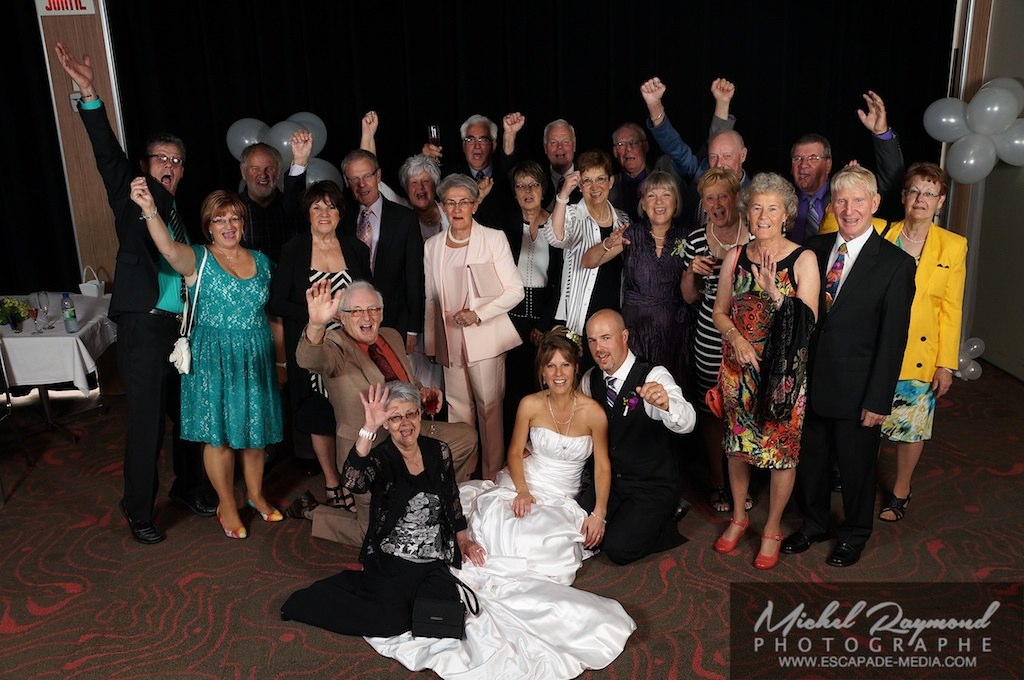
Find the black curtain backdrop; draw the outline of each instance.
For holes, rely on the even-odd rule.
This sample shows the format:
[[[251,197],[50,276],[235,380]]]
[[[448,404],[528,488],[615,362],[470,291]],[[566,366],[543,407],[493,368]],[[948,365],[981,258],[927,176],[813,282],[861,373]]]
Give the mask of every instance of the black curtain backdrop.
[[[862,93],[871,88],[883,97],[907,160],[938,160],[940,145],[925,134],[921,121],[926,106],[946,94],[956,0],[937,0],[925,4],[890,1],[662,2],[604,1],[407,3],[388,0],[366,3],[319,0],[181,0],[174,2],[107,0],[130,155],[135,157],[148,133],[166,129],[185,139],[189,157],[178,200],[193,225],[203,196],[217,188],[238,189],[239,170],[224,141],[229,125],[242,117],[259,118],[271,126],[298,111],[313,111],[327,123],[328,140],[319,156],[335,164],[359,142],[360,117],[371,108],[379,113],[378,149],[386,181],[395,186],[398,165],[425,142],[427,124],[440,123],[446,153],[459,155],[458,125],[473,112],[499,121],[504,112],[521,111],[528,121],[517,142],[526,155],[542,159],[541,135],[545,123],[560,116],[575,124],[579,150],[610,147],[610,133],[624,120],[643,121],[646,111],[638,89],[643,80],[657,74],[667,84],[666,107],[674,125],[695,148],[704,140],[713,106],[709,83],[721,75],[737,84],[732,110],[749,149],[747,171],[776,170],[789,177],[789,144],[802,132],[821,132],[832,141],[836,169],[852,158],[873,166],[870,137],[857,118]],[[19,55],[4,66],[6,164],[0,164],[3,215],[0,292],[74,288],[78,275],[74,239],[33,0],[17,0],[7,13],[0,35]]]

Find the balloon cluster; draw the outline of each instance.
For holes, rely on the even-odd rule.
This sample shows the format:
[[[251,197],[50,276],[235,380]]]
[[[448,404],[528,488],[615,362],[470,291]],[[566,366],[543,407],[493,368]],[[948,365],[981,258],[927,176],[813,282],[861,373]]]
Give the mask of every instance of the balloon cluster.
[[[243,118],[236,121],[229,127],[226,136],[227,147],[232,155],[239,160],[245,148],[258,142],[266,143],[278,150],[282,158],[282,168],[286,171],[293,159],[291,144],[292,135],[299,130],[307,130],[312,133],[312,144],[311,157],[306,167],[306,186],[321,180],[332,180],[340,186],[344,186],[342,176],[337,167],[325,160],[316,157],[324,148],[327,138],[326,125],[320,117],[310,112],[297,112],[284,121],[279,122],[272,127],[260,120],[253,118]]]
[[[977,379],[981,377],[982,371],[981,365],[976,360],[985,352],[985,343],[981,338],[973,337],[964,341],[961,346],[959,356],[959,369],[954,374],[955,376],[968,381]]]
[[[952,144],[947,154],[946,169],[952,179],[963,184],[973,184],[985,178],[993,169],[998,159],[1012,165],[1024,166],[1024,118],[1018,118],[1024,108],[1024,85],[1014,78],[1000,77],[987,82],[974,96],[968,104],[958,98],[948,97],[934,101],[925,111],[923,123],[926,131],[934,139]]]

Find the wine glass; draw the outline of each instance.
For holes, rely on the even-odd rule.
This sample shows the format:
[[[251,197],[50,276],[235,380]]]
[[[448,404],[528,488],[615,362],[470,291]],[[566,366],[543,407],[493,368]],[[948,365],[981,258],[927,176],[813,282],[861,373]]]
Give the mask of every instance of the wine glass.
[[[431,421],[429,435],[436,435],[436,429],[434,420],[441,407],[440,397],[440,393],[433,388],[430,388],[426,395],[426,397],[423,401],[423,405],[424,415]]]
[[[38,311],[37,307],[33,305],[33,301],[30,299],[28,310],[28,315],[33,321],[34,325],[34,329],[33,334],[38,334],[42,331],[39,330],[37,315],[38,317]]]
[[[48,323],[49,298],[48,293],[44,291],[41,291],[36,294],[38,313],[42,315],[43,323],[43,329],[48,328],[47,321]]]
[[[440,127],[435,124],[429,124],[428,127],[428,143],[436,146],[440,146]]]

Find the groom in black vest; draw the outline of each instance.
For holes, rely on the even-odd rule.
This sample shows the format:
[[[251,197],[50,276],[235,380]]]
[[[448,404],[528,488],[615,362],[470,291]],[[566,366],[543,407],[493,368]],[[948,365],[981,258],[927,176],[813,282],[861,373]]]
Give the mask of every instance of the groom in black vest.
[[[629,332],[620,313],[605,308],[593,314],[586,325],[588,347],[598,367],[588,370],[581,382],[582,391],[605,405],[609,426],[609,455],[611,460],[612,480],[608,504],[606,533],[600,548],[614,564],[627,564],[650,554],[681,545],[686,539],[680,535],[674,517],[679,499],[677,453],[678,443],[672,433],[684,434],[693,430],[696,420],[695,412],[666,368],[639,360],[628,348]],[[595,493],[592,484],[581,492],[578,503],[589,512],[595,507]]]

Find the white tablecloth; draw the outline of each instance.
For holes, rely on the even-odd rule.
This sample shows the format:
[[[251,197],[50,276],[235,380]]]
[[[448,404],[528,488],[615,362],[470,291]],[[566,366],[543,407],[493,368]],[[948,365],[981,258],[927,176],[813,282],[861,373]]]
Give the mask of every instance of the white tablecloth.
[[[49,316],[55,327],[36,336],[32,332],[35,328],[31,319],[25,320],[22,332],[16,334],[6,323],[0,327],[0,336],[10,384],[18,386],[40,386],[71,382],[86,395],[89,391],[87,375],[96,370],[96,360],[116,338],[116,325],[107,317],[110,294],[98,299],[77,294],[72,295],[79,324],[79,332],[72,334],[65,333],[60,307],[61,293],[49,292]],[[24,299],[28,296],[11,296]]]

